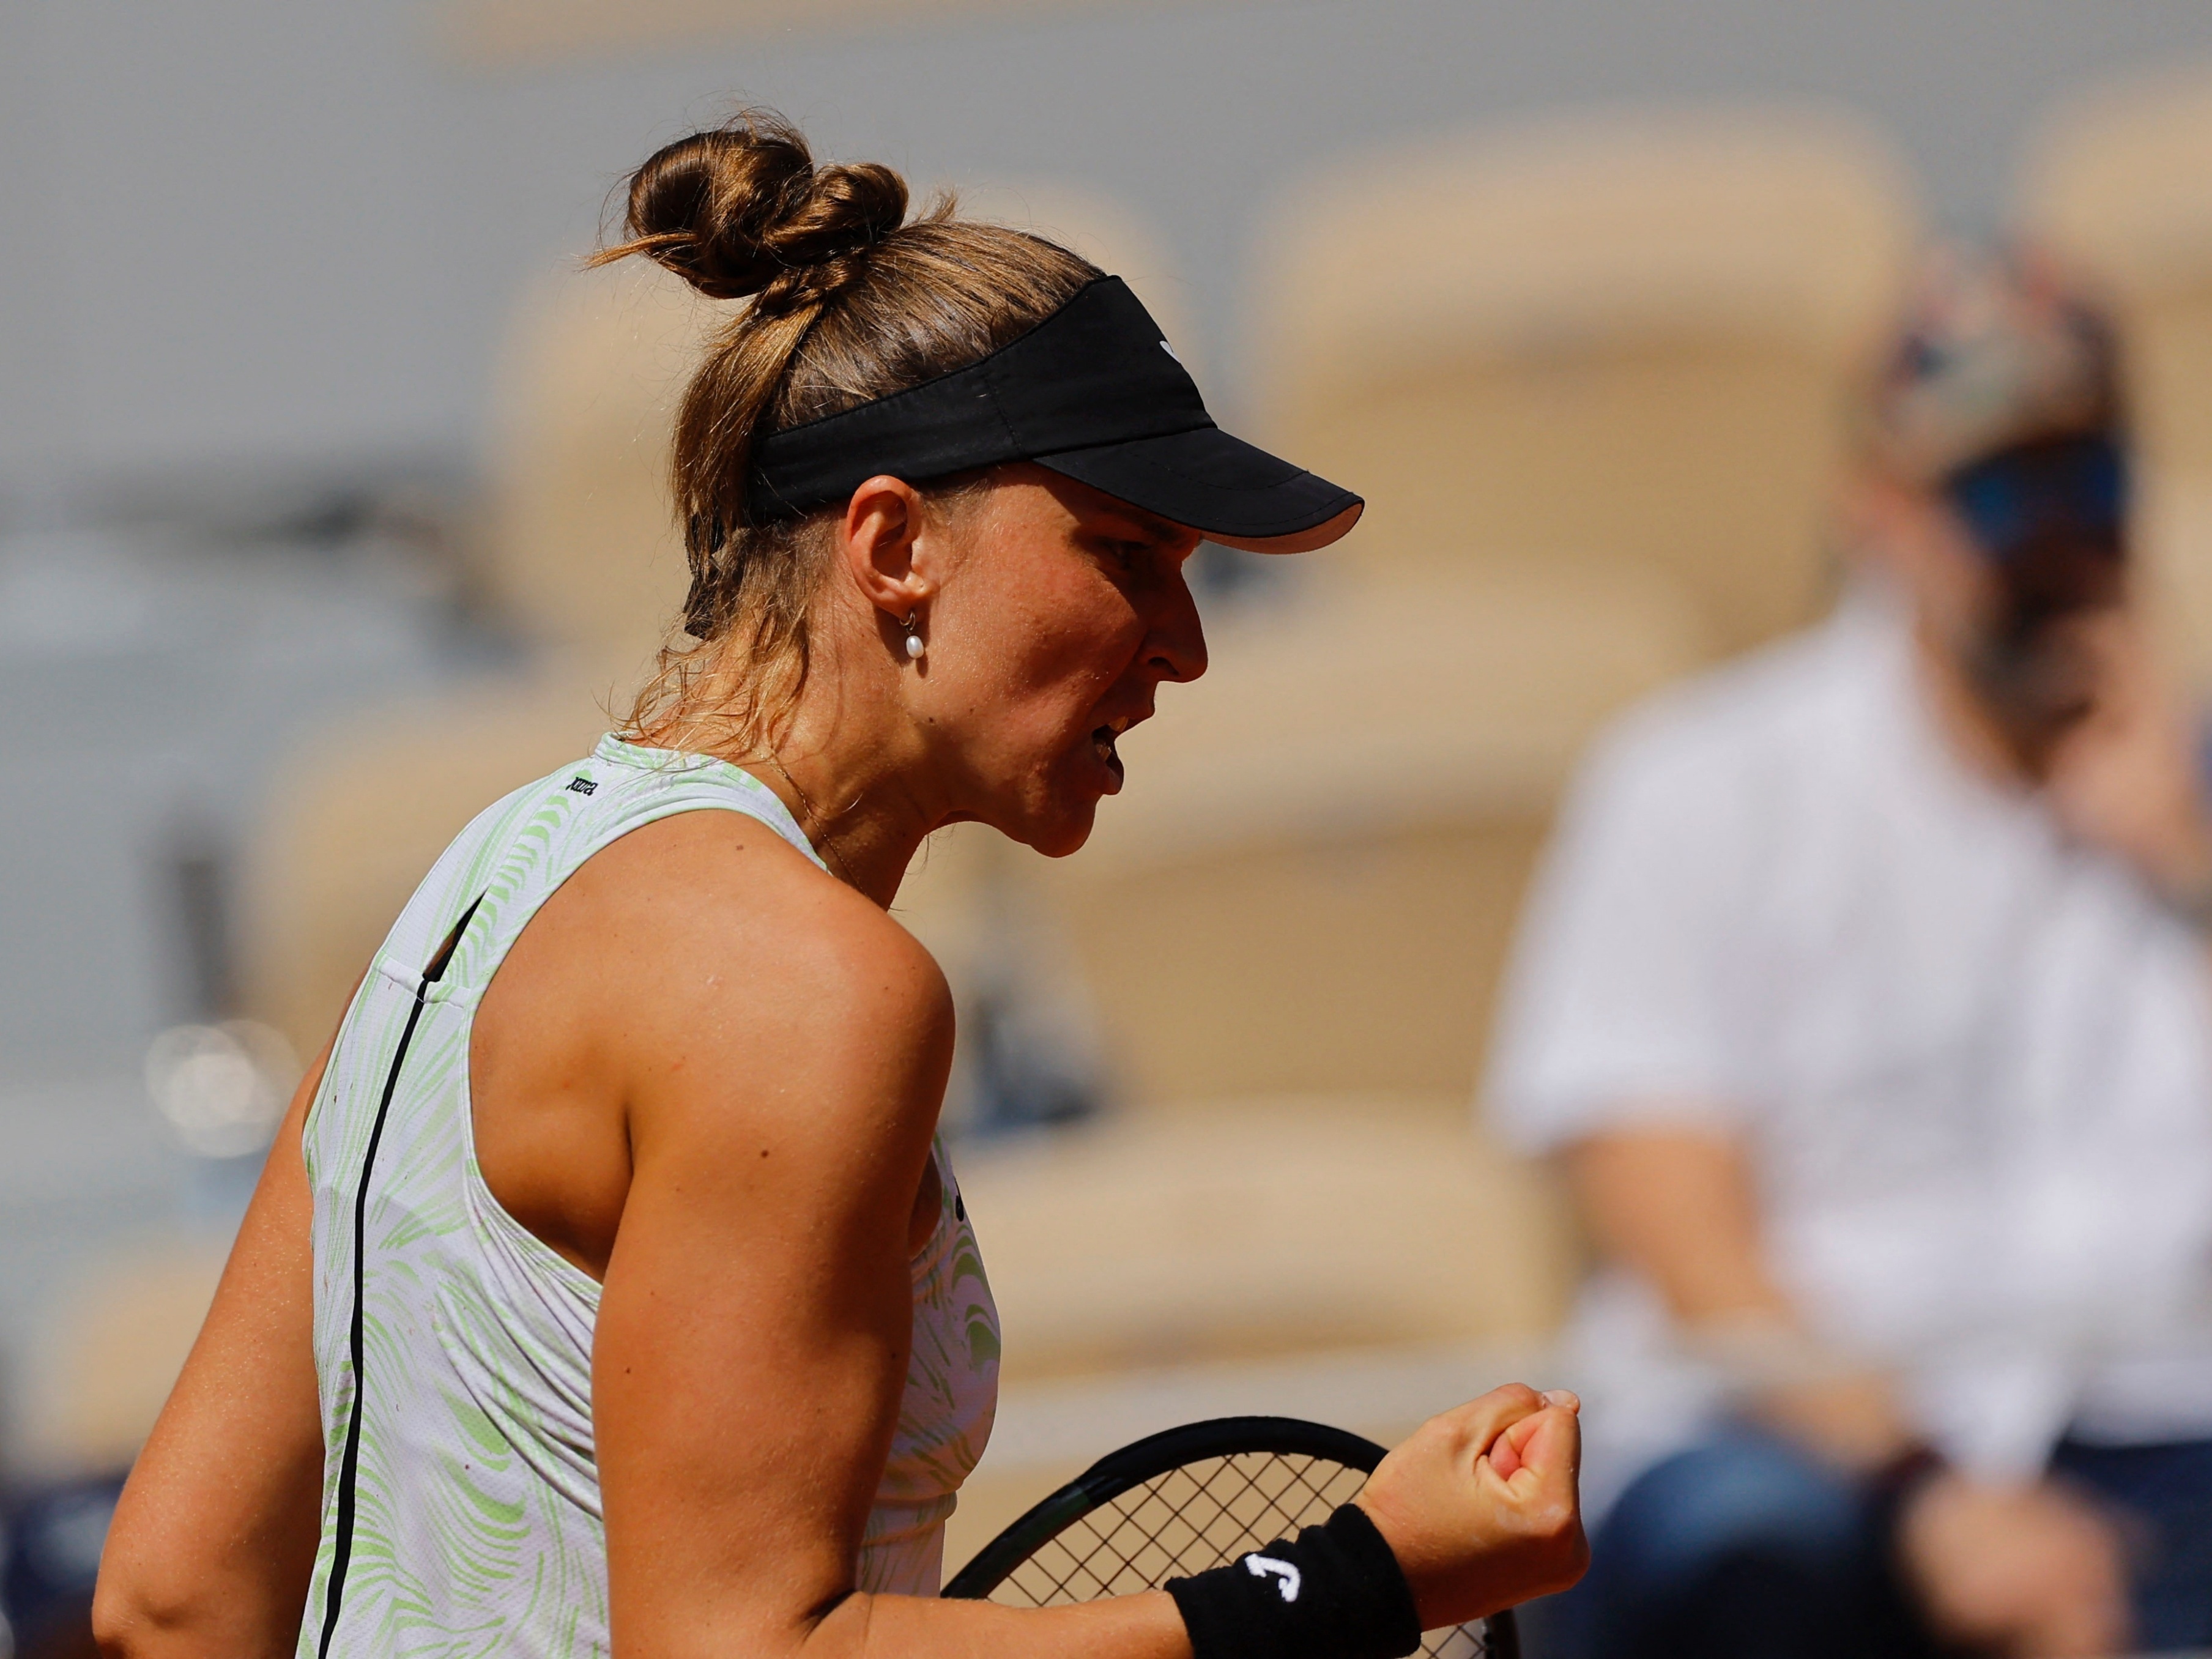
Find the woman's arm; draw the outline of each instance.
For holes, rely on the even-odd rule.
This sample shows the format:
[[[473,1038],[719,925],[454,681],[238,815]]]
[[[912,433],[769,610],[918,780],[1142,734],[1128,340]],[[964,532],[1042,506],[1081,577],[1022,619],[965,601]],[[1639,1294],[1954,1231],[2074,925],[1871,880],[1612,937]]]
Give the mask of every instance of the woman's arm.
[[[624,1078],[634,1168],[602,1293],[593,1358],[594,1418],[607,1531],[614,1650],[624,1659],[890,1652],[908,1659],[979,1651],[1173,1659],[1187,1654],[1180,1617],[1164,1593],[1061,1615],[1012,1615],[1029,1640],[991,1637],[1008,1610],[962,1603],[910,1602],[918,1619],[886,1612],[887,1599],[852,1594],[851,1575],[905,1386],[911,1319],[908,1217],[927,1163],[950,1057],[953,1019],[942,975],[911,937],[862,899],[799,871],[779,881],[757,872],[722,905],[704,881],[656,933],[654,957],[684,966],[641,975],[607,1021],[635,1067]]]
[[[1160,1591],[1046,1612],[854,1592],[852,1571],[904,1389],[911,1320],[908,1222],[934,1129],[953,1035],[949,997],[933,962],[882,912],[806,871],[775,879],[757,865],[725,903],[708,872],[684,883],[683,901],[658,910],[650,948],[617,976],[594,1018],[627,1059],[617,1079],[628,1108],[633,1172],[604,1284],[593,1357],[594,1419],[607,1534],[614,1652],[621,1659],[1188,1659],[1182,1617]],[[1425,1612],[1487,1593],[1502,1601],[1555,1587],[1577,1569],[1571,1412],[1522,1390],[1480,1401],[1412,1442],[1376,1480],[1376,1523],[1406,1563]],[[1483,1455],[1511,1424],[1541,1415],[1552,1426],[1531,1438],[1530,1467],[1498,1474]],[[1486,1551],[1490,1579],[1468,1569]]]
[[[103,1653],[129,1659],[240,1659],[289,1655],[295,1646],[318,1540],[323,1448],[312,1338],[311,1199],[301,1154],[301,1127],[327,1060],[327,1049],[302,1082],[277,1133],[200,1335],[126,1484],[106,1541],[94,1607],[94,1629]]]

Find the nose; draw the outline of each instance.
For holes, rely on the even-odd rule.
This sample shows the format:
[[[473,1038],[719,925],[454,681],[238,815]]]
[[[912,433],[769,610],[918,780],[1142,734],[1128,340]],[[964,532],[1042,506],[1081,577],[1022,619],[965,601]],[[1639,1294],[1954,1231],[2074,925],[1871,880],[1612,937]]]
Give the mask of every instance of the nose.
[[[1187,581],[1178,571],[1174,580],[1164,586],[1146,643],[1143,659],[1165,680],[1182,682],[1194,680],[1205,673],[1209,658],[1200,612]]]

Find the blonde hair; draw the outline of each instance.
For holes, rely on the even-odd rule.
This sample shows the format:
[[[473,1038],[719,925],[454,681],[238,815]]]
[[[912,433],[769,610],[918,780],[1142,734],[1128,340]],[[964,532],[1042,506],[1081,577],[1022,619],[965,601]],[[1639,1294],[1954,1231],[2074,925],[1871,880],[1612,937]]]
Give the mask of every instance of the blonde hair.
[[[751,453],[764,436],[883,398],[977,362],[1044,320],[1100,271],[1065,248],[1021,231],[959,218],[949,196],[908,221],[908,191],[898,173],[879,164],[816,165],[802,134],[774,111],[753,109],[658,150],[629,179],[624,240],[599,252],[594,264],[643,254],[714,299],[749,301],[714,337],[680,404],[672,453],[672,485],[692,579],[678,635],[662,647],[658,672],[633,706],[626,727],[635,737],[712,720],[740,748],[768,744],[805,684],[810,660],[810,611],[825,566],[830,508],[795,520],[759,520],[747,505]]]

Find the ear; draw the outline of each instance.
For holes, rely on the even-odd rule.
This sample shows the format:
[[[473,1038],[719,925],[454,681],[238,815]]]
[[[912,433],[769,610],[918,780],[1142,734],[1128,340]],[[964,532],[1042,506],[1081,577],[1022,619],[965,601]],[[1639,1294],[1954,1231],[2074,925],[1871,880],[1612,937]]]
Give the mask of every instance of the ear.
[[[880,475],[863,482],[852,495],[838,527],[839,551],[847,574],[868,601],[896,622],[902,622],[927,599],[933,590],[916,552],[928,521],[924,497],[913,485],[894,477]]]
[[[1963,524],[1942,499],[1929,490],[1874,471],[1851,480],[1839,503],[1838,524],[1852,558],[1899,584],[1924,617],[1956,646],[1966,641],[1995,597],[1996,579],[1988,562],[1975,548]]]
[[[1920,532],[1929,513],[1923,495],[1888,472],[1869,465],[1852,470],[1841,480],[1831,503],[1835,524],[1853,547],[1878,547],[1903,535]]]

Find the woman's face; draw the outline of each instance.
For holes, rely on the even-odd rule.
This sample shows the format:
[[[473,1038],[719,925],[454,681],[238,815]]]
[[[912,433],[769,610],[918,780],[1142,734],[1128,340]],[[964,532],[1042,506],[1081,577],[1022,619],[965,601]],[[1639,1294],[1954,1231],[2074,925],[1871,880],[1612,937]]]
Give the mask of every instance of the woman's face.
[[[1196,678],[1207,661],[1201,626],[1184,571],[1200,535],[1042,468],[1025,463],[1000,470],[988,489],[956,507],[958,526],[916,624],[927,647],[908,690],[908,703],[948,793],[948,821],[978,819],[1051,856],[1070,854],[1087,840],[1100,797],[1119,792],[1124,769],[1115,745],[1121,733],[1152,714],[1159,684]]]

